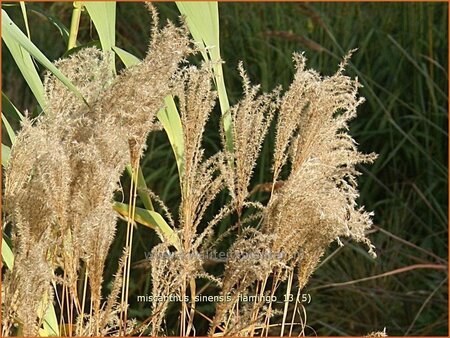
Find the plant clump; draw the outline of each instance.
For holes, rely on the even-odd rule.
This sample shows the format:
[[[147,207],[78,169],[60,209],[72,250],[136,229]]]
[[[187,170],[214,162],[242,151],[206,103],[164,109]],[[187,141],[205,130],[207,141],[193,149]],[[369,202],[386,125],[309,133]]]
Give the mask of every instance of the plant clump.
[[[123,326],[121,314],[129,304],[117,301],[126,274],[122,272],[131,253],[125,248],[109,297],[105,300],[102,291],[105,262],[116,231],[117,215],[113,209],[113,195],[119,188],[119,179],[126,165],[136,168],[144,151],[148,134],[161,129],[157,115],[169,94],[176,98],[182,130],[182,156],[179,168],[181,197],[177,222],[167,213],[174,235],[171,241],[161,235],[162,243],[153,248],[150,263],[154,299],[175,295],[181,298],[180,335],[194,333],[195,299],[199,279],[208,279],[228,301],[219,302],[210,323],[209,335],[268,335],[272,318],[282,316],[281,336],[285,325],[287,310],[257,299],[244,305],[239,299],[243,296],[272,296],[283,282],[291,288],[295,276],[298,292],[304,288],[330,243],[348,237],[367,245],[370,253],[375,256],[374,247],[364,233],[372,226],[371,214],[358,205],[357,164],[372,162],[377,156],[359,152],[348,130],[348,122],[356,116],[356,109],[364,100],[358,96],[359,82],[343,74],[347,57],[334,75],[325,77],[307,68],[304,55],[294,54],[296,72],[292,85],[283,93],[279,87],[269,93],[259,93],[259,86],[252,85],[241,64],[239,68],[243,81],[243,98],[230,109],[233,151],[225,147],[207,159],[202,142],[205,127],[216,103],[217,95],[213,89],[214,75],[210,64],[182,66],[188,56],[196,52],[185,25],[178,27],[169,23],[162,29],[157,29],[157,16],[154,12],[155,25],[148,53],[142,62],[116,75],[111,69],[111,55],[94,48],[86,48],[55,64],[78,89],[86,101],[79,99],[51,74],[45,77],[46,108],[36,120],[26,119],[13,147],[5,178],[5,211],[13,226],[14,269],[6,275],[3,324],[3,335],[13,334],[14,323],[21,323],[23,336],[38,335],[47,306],[55,299],[55,285],[63,289],[61,316],[68,317],[75,330],[67,335],[98,336],[149,332],[153,335],[164,334],[163,326],[169,302],[153,301],[151,320],[138,326],[133,319]],[[249,191],[259,154],[274,119],[276,132],[269,197],[267,204],[251,200]],[[217,276],[205,271],[207,263],[202,253],[220,243],[224,236],[234,236],[222,274]],[[230,198],[212,220],[206,219],[206,212],[218,194],[226,189]],[[237,222],[226,233],[214,239],[216,225],[232,214]],[[79,279],[84,277],[90,293],[89,304],[85,304],[86,295],[79,295]],[[157,196],[150,192],[153,201],[163,204]],[[192,299],[184,300],[189,293]]]
[[[52,284],[62,284],[68,296],[68,308],[89,323],[89,329],[85,329],[86,322],[78,322],[77,334],[100,335],[105,329],[101,319],[111,315],[103,313],[101,292],[105,260],[116,230],[116,214],[112,207],[114,192],[119,189],[118,182],[126,163],[138,161],[144,149],[147,135],[150,131],[160,129],[155,115],[164,105],[163,99],[172,92],[172,78],[185,58],[193,51],[186,26],[179,28],[170,23],[161,30],[152,29],[152,41],[148,53],[141,63],[115,76],[110,67],[110,55],[95,48],[85,48],[66,59],[58,61],[55,65],[79,90],[85,101],[79,99],[53,75],[48,74],[45,79],[46,108],[35,121],[26,120],[13,147],[5,178],[5,209],[13,226],[14,270],[4,279],[5,297],[4,334],[8,335],[15,321],[23,324],[23,335],[37,335],[42,322],[42,303],[45,308],[53,299]],[[85,266],[85,272],[88,277],[91,295],[91,318],[84,312],[77,289],[77,281],[81,273],[81,266]],[[112,313],[117,309],[106,307]],[[60,268],[64,275],[57,274]]]

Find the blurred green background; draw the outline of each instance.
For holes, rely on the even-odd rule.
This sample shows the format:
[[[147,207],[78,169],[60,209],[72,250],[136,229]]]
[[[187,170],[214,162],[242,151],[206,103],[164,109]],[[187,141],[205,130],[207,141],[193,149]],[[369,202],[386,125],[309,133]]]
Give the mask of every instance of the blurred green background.
[[[359,116],[351,124],[351,132],[362,151],[379,153],[379,158],[373,165],[360,167],[360,202],[375,213],[374,220],[375,226],[370,236],[377,249],[378,259],[372,260],[360,245],[349,243],[342,249],[333,244],[305,291],[311,293],[312,301],[307,307],[307,335],[362,335],[386,327],[388,335],[447,335],[448,323],[448,165],[448,3],[219,3],[221,49],[224,66],[224,75],[230,102],[235,104],[241,95],[241,84],[236,68],[239,60],[243,61],[251,79],[267,91],[280,84],[287,89],[294,73],[291,57],[292,52],[305,52],[309,66],[326,75],[331,75],[347,51],[358,48],[346,70],[349,75],[358,77],[364,86],[360,92],[367,100],[359,109]],[[167,137],[162,132],[152,134],[148,141],[149,148],[141,164],[149,187],[159,194],[173,212],[177,210],[179,197],[178,178],[174,159]],[[65,53],[67,44],[57,28],[47,20],[49,16],[68,27],[73,7],[70,3],[27,3],[32,41],[53,61]],[[117,45],[142,58],[148,45],[150,18],[142,3],[119,3],[117,9]],[[20,110],[33,112],[36,104],[7,50],[2,48],[2,86],[5,93]],[[137,268],[132,270],[130,315],[142,320],[150,315],[149,304],[133,302],[134,296],[149,294],[151,290],[149,272]],[[273,129],[266,140],[255,172],[254,183],[270,182],[271,149],[274,142]],[[138,226],[133,247],[133,262],[142,258],[158,240],[151,230]],[[204,143],[209,154],[220,148],[217,130],[220,114],[218,107],[208,124]],[[112,248],[105,281],[111,280],[124,242],[124,227],[119,224],[117,238]],[[99,40],[86,12],[81,19],[79,42],[84,45]],[[174,3],[158,3],[161,17],[177,20],[178,12]],[[5,8],[13,20],[26,31],[18,4]],[[200,309],[208,315],[214,310],[212,304],[202,304]],[[217,210],[225,196],[220,196],[212,208]],[[229,225],[224,221],[217,232],[223,231]],[[200,325],[197,334],[207,328]],[[369,276],[369,280],[356,281]]]

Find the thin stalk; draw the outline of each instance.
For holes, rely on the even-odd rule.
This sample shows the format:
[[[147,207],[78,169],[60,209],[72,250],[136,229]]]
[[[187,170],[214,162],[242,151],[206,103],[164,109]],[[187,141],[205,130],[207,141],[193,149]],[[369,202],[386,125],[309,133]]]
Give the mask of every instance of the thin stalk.
[[[297,292],[296,300],[295,302],[294,309],[291,322],[289,333],[289,336],[293,335],[292,334],[293,328],[295,321],[295,317],[297,310],[297,306],[299,302],[300,298],[300,287]]]
[[[238,296],[236,303],[236,322],[238,323],[240,322],[239,307],[239,298]]]
[[[254,328],[254,323],[256,323],[259,314],[260,306],[257,305],[258,301],[258,297],[255,298],[254,307],[254,314],[252,320],[253,324],[251,329],[251,333],[250,336],[253,336],[254,334],[255,326]],[[267,284],[267,282],[269,275],[266,275],[266,276],[263,282],[260,287],[259,294],[259,298],[262,299],[262,297],[264,294],[265,289]],[[257,292],[256,290],[255,295],[258,295],[258,291]]]
[[[239,203],[239,205],[237,207],[237,214],[238,218],[237,222],[238,226],[238,235],[242,234],[241,233],[241,224],[242,210],[243,208],[241,203]]]
[[[121,304],[120,310],[119,321],[119,327],[118,336],[121,336],[124,324],[123,325],[124,319],[124,309],[126,305],[125,304],[125,293],[126,283],[125,278],[127,258],[129,254],[127,245],[129,238],[129,227],[127,226],[126,242],[125,247],[126,254],[125,259],[125,263],[123,269],[122,275],[123,275],[122,283],[121,298],[120,304]]]
[[[214,75],[216,82],[219,100],[221,111],[223,118],[223,125],[225,134],[226,144],[226,150],[233,154],[234,152],[234,145],[232,127],[232,120],[230,112],[230,107],[226,90],[223,74],[222,64],[218,61],[217,64],[213,66]],[[234,163],[231,161],[229,162],[232,169],[234,167]]]
[[[87,286],[88,278],[88,270],[86,265],[86,267],[84,277],[84,283],[82,300],[81,311],[81,325],[83,325],[83,321],[85,305],[86,297]]]
[[[257,297],[255,297],[255,299],[253,303],[253,307],[251,319],[252,319],[252,324],[250,328],[250,336],[254,336],[254,332],[255,314],[256,311],[255,310],[257,307]],[[261,282],[259,281],[257,281],[255,291],[255,296],[257,296],[259,292]]]
[[[185,322],[186,320],[186,311],[187,311],[185,299],[186,291],[186,280],[185,276],[183,276],[182,293],[182,307],[181,311],[180,330],[180,336],[184,337],[186,332]]]
[[[284,329],[287,315],[290,296],[291,292],[293,277],[294,274],[293,271],[291,271],[288,278],[288,282],[285,297],[285,301],[283,314],[281,331],[280,336],[282,337],[284,333]]]
[[[126,251],[125,259],[122,276],[123,276],[122,280],[121,303],[120,321],[119,326],[119,331],[118,335],[121,336],[124,324],[124,308],[126,307],[125,300],[125,293],[127,281],[126,282],[127,262],[128,258],[130,254],[128,246],[129,242],[130,233],[131,211],[132,207],[130,202],[128,208],[127,230],[125,244],[125,253]],[[131,179],[129,195],[130,193],[130,199],[131,199],[133,188],[134,181],[133,172],[133,168],[131,168]]]
[[[81,13],[83,9],[83,2],[79,1],[74,1],[73,5],[74,7],[72,14],[70,30],[68,44],[67,50],[69,50],[75,47],[76,47],[77,36],[78,34],[81,15]]]
[[[307,324],[307,315],[306,310],[302,303],[300,303],[301,308],[303,313],[304,319],[300,316],[300,312],[299,314],[300,324],[302,328],[301,335],[305,336],[305,328],[307,327],[306,322]]]
[[[137,192],[137,184],[134,184],[133,187],[132,204],[130,228],[129,252],[127,263],[127,268],[126,283],[127,283],[125,300],[128,305],[129,288],[129,284],[131,264],[131,253],[133,240],[134,224],[135,212],[136,208]],[[137,180],[137,175],[139,168],[139,163],[138,161],[136,167],[133,172],[134,175],[132,179]],[[126,329],[127,314],[127,306],[125,309],[125,329]],[[124,333],[126,336],[126,331]]]
[[[232,307],[230,311],[230,316],[228,317],[224,327],[225,332],[228,331],[228,327],[230,323],[232,318],[232,314],[234,311],[236,304],[238,300],[238,297],[235,302],[234,302]]]
[[[192,278],[190,280],[190,285],[191,307],[190,311],[188,327],[187,326],[186,336],[188,336],[193,326],[193,324],[196,308],[196,304],[195,300],[196,294],[196,285],[195,280],[196,279]]]
[[[136,198],[137,184],[135,184],[138,170],[139,166],[139,162],[131,167],[130,195],[130,200],[128,214],[129,216],[127,220],[127,230],[125,248],[126,246],[126,254],[123,274],[122,287],[121,300],[122,310],[120,316],[119,333],[119,337],[123,331],[126,336],[127,308],[128,300],[129,278],[131,262],[131,254],[133,234],[133,225],[135,214]]]
[[[65,295],[66,301],[66,306],[67,316],[68,318],[67,323],[65,326],[65,335],[70,336],[71,336],[70,319],[70,302],[69,295],[69,291],[67,288],[67,291]],[[68,332],[67,330],[67,326],[69,330]]]
[[[84,263],[80,270],[80,272],[78,277],[77,286],[77,291],[76,295],[82,295],[84,291],[84,284],[87,270],[86,265],[88,264]],[[79,312],[78,314],[81,314],[82,311],[81,304],[78,308]],[[77,302],[78,303],[79,303],[78,299]],[[79,296],[75,297],[78,298],[78,297]]]
[[[74,314],[74,309],[75,299],[73,295],[71,295],[70,309],[69,326],[69,335],[72,336],[73,336],[73,332]]]
[[[65,297],[67,291],[67,287],[64,283],[62,290],[62,295],[60,305],[60,315],[59,326],[63,329],[61,329],[62,331],[61,333],[64,337],[66,334],[63,320],[64,318],[64,310],[65,302],[66,298]],[[64,275],[63,279],[66,280],[66,272],[64,269]]]
[[[265,326],[263,326],[263,330],[261,333],[261,337],[263,334],[264,330],[266,330],[266,332],[265,336],[267,337],[269,332],[270,324],[270,318],[272,311],[272,297],[274,296],[275,292],[278,287],[279,277],[280,277],[280,273],[277,269],[276,273],[274,273],[274,277],[272,285],[271,294],[270,293],[271,297],[266,315],[265,322]]]

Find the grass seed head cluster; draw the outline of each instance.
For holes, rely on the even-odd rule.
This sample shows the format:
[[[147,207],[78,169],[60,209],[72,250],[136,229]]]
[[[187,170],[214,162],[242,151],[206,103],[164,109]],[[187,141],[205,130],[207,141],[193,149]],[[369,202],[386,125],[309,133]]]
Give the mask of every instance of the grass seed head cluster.
[[[75,334],[80,335],[117,334],[120,313],[125,305],[117,302],[122,281],[121,262],[109,297],[103,299],[102,290],[105,261],[116,230],[116,215],[112,207],[114,193],[119,189],[118,183],[126,163],[136,166],[144,150],[148,133],[161,129],[156,114],[163,106],[166,95],[176,96],[182,125],[184,145],[180,180],[181,200],[178,218],[174,230],[179,240],[179,254],[191,254],[191,259],[151,260],[152,291],[155,298],[174,294],[182,296],[195,292],[196,278],[207,278],[219,287],[222,295],[231,295],[231,301],[218,303],[209,333],[255,335],[279,311],[261,301],[239,306],[239,294],[266,294],[272,277],[275,288],[296,274],[299,290],[305,286],[330,242],[346,237],[365,243],[373,255],[373,247],[364,232],[371,227],[371,215],[358,205],[357,164],[373,162],[375,154],[361,154],[348,132],[348,121],[356,116],[356,109],[363,100],[358,97],[359,82],[344,75],[345,59],[334,76],[324,77],[306,67],[306,57],[295,53],[296,74],[290,87],[282,94],[280,87],[269,93],[259,93],[259,86],[252,86],[241,64],[239,68],[243,81],[243,98],[230,109],[233,152],[224,150],[205,159],[202,139],[206,124],[216,103],[217,95],[212,89],[214,76],[210,64],[181,67],[187,56],[195,52],[186,27],[177,27],[169,22],[161,31],[157,27],[157,16],[153,12],[155,21],[149,50],[143,61],[116,76],[111,70],[112,56],[95,48],[86,48],[55,64],[79,90],[87,102],[81,101],[51,74],[45,77],[46,111],[33,121],[26,119],[13,147],[5,181],[5,210],[13,226],[14,270],[6,275],[3,324],[5,336],[12,332],[14,323],[21,323],[24,335],[37,335],[42,322],[42,302],[47,305],[54,300],[53,283],[62,285],[68,305],[75,318]],[[206,273],[201,252],[213,242],[214,226],[232,212],[237,215],[239,230],[231,247],[223,275],[213,276]],[[273,119],[276,127],[271,195],[267,205],[249,201],[249,187],[262,145]],[[152,302],[152,318],[146,326],[153,335],[161,334],[168,302]],[[209,223],[204,220],[205,212],[219,193],[227,189],[231,202],[224,206]],[[84,267],[91,295],[89,306],[81,305],[77,284]],[[188,322],[182,333],[189,333],[192,328],[195,303],[190,309],[183,307],[181,321]],[[152,249],[155,258],[170,251],[170,243],[163,242]],[[248,219],[258,221],[258,227],[244,226],[243,211],[256,210]],[[259,259],[266,252],[282,254]],[[239,259],[243,253],[250,259]]]
[[[45,81],[46,104],[45,111],[36,121],[26,120],[13,148],[5,179],[5,210],[13,224],[13,246],[16,259],[13,271],[5,280],[5,301],[4,332],[8,333],[14,322],[23,323],[23,335],[37,335],[41,322],[37,315],[42,298],[53,302],[52,282],[61,283],[66,289],[78,315],[82,314],[77,287],[81,261],[85,265],[90,287],[92,320],[88,320],[89,329],[83,328],[86,323],[80,323],[77,334],[100,335],[107,324],[103,319],[110,315],[103,313],[101,292],[105,259],[115,234],[117,216],[112,208],[113,193],[118,189],[118,182],[126,163],[138,161],[144,149],[147,135],[152,130],[159,129],[155,115],[163,105],[163,98],[172,92],[173,77],[179,65],[192,50],[186,27],[179,28],[169,24],[161,30],[154,29],[149,52],[142,62],[116,76],[111,72],[111,56],[94,48],[86,48],[66,59],[56,62],[56,66],[78,89],[84,97],[86,102],[80,100],[51,74],[47,75]],[[59,268],[63,271],[62,275],[56,272]],[[112,313],[114,309],[106,307]]]

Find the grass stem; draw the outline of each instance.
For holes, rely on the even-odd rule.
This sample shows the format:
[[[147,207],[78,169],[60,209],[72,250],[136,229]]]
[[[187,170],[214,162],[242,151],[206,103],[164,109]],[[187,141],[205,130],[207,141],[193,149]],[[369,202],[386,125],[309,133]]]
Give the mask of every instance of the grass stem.
[[[68,43],[67,50],[71,50],[72,48],[76,47],[77,38],[79,29],[81,14],[81,13],[83,9],[83,2],[77,1],[76,0],[73,4],[74,8],[72,14],[72,16],[70,30]]]

